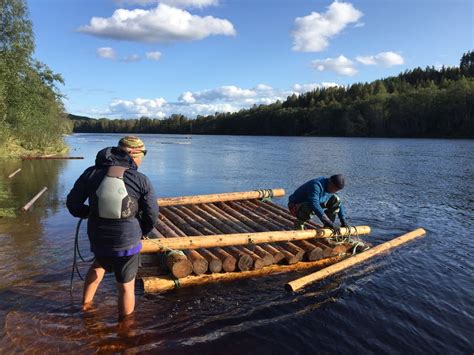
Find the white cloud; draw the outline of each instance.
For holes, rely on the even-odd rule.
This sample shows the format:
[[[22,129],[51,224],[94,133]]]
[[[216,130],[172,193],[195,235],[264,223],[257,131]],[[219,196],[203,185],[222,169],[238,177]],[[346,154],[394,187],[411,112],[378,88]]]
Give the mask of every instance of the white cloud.
[[[98,57],[106,59],[115,60],[117,57],[117,55],[114,49],[110,47],[102,47],[97,49],[96,53]]]
[[[128,63],[132,62],[136,62],[140,60],[141,59],[139,55],[135,54],[131,54],[133,55],[130,55],[124,58],[123,61]]]
[[[184,10],[176,8],[160,3],[156,8],[147,10],[143,9],[136,9],[132,10],[122,9],[117,9],[110,18],[94,17],[92,18],[89,25],[81,26],[78,31],[95,36],[123,40],[154,43],[161,42],[167,42],[191,40],[199,40],[212,35],[221,35],[232,36],[236,34],[234,27],[230,21],[209,16],[203,17],[191,14]]]
[[[354,62],[342,55],[338,56],[340,57],[334,58],[329,58],[321,60],[312,60],[312,66],[316,69],[320,71],[332,71],[337,73],[341,75],[351,76],[356,75],[357,71],[354,66]]]
[[[329,39],[341,32],[348,24],[357,22],[364,14],[356,9],[349,3],[335,1],[330,5],[325,13],[312,12],[310,15],[303,17],[296,17],[295,24],[292,34],[294,41],[293,50],[307,52],[318,52],[324,50],[329,45]]]
[[[382,52],[376,55],[368,56],[360,56],[356,57],[357,61],[365,65],[381,65],[385,67],[389,67],[397,65],[401,65],[404,64],[404,58],[400,55],[394,52],[388,51],[390,52]]]
[[[167,102],[164,98],[148,99],[139,98],[131,100],[120,99],[112,101],[105,110],[90,110],[89,113],[97,116],[115,118],[135,118],[143,116],[158,118],[168,117],[174,113],[184,114],[188,117],[193,118],[199,115],[208,115],[217,112],[235,112],[255,105],[275,103],[277,100],[284,101],[289,96],[293,94],[298,94],[318,88],[322,88],[339,85],[335,83],[311,83],[309,84],[294,84],[291,90],[285,90],[277,89],[265,84],[258,84],[253,88],[247,89],[234,86],[223,86],[212,89],[200,91],[186,91],[181,94],[176,102]]]
[[[218,5],[218,0],[160,0],[116,0],[115,2],[119,4],[123,4],[134,5],[144,6],[152,4],[157,4],[158,2],[166,4],[175,7],[184,8],[193,7],[202,8],[208,6]]]
[[[146,58],[148,59],[157,61],[161,59],[162,53],[158,51],[153,51],[155,52],[147,52],[146,54]]]

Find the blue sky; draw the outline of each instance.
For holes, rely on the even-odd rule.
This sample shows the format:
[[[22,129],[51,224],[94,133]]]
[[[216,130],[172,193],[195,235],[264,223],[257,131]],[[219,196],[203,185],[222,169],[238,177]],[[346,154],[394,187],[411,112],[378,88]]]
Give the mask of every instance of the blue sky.
[[[173,113],[182,113],[191,117],[222,111],[234,111],[257,104],[283,100],[289,95],[320,87],[370,81],[399,73],[418,66],[457,66],[462,53],[474,49],[473,4],[472,0],[373,0],[355,1],[282,0],[95,0],[28,0],[36,41],[36,57],[64,76],[65,82],[62,92],[66,95],[65,105],[68,112],[93,117],[165,117]]]

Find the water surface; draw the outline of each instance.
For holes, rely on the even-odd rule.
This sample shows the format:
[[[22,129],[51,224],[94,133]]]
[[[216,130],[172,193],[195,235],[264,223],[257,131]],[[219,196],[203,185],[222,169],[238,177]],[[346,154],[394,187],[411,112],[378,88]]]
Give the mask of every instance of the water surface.
[[[135,352],[226,353],[392,352],[471,353],[474,349],[474,240],[474,141],[464,140],[206,136],[196,136],[142,135],[149,151],[140,170],[147,174],[161,197],[283,187],[289,193],[302,183],[313,177],[342,173],[347,176],[347,186],[341,194],[352,224],[371,225],[373,232],[367,239],[377,244],[419,227],[427,229],[427,237],[320,283],[308,286],[303,292],[294,295],[283,290],[284,283],[304,275],[307,271],[180,290],[163,295],[146,295],[138,288],[135,318],[128,324],[117,325],[116,294],[113,275],[106,277],[96,297],[97,309],[85,317],[80,310],[82,283],[76,276],[72,295],[68,292],[76,221],[65,209],[65,198],[74,182],[84,169],[93,164],[96,152],[104,147],[116,144],[121,135],[79,134],[67,138],[71,155],[85,156],[85,160],[0,161],[0,209],[4,215],[17,216],[0,218],[0,346],[2,353],[27,350],[46,351],[90,350],[115,351],[129,349]],[[48,191],[27,214],[15,212],[44,186],[48,186]],[[89,258],[85,228],[81,228],[81,250]],[[22,171],[10,180],[6,177],[21,166]],[[274,201],[285,206],[287,199],[283,198]],[[88,264],[81,264],[81,270],[84,274]]]

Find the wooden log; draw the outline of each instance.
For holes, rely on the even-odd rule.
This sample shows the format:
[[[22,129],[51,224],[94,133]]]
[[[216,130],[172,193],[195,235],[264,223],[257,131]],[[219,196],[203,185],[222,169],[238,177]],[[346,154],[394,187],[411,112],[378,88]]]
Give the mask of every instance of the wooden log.
[[[28,203],[21,208],[22,211],[24,212],[28,210],[41,196],[47,189],[47,187],[44,187],[41,191],[34,196]]]
[[[318,241],[313,241],[313,243],[317,246],[322,249],[322,257],[325,258],[335,255],[337,255],[333,252],[333,248],[330,247]]]
[[[274,263],[279,263],[282,259],[283,261],[284,257],[283,253],[276,248],[275,247],[274,245],[267,243],[262,243],[264,244],[260,244],[260,246],[272,255],[274,259]]]
[[[23,169],[20,168],[18,169],[12,173],[8,176],[9,179],[16,175],[18,173]]]
[[[252,210],[244,206],[240,203],[234,202],[227,202],[227,204],[235,210],[239,211],[241,214],[249,216],[256,221],[261,225],[268,231],[274,230],[278,230],[282,228],[282,226],[269,221],[265,215],[258,212],[256,210]],[[290,242],[284,242],[279,245],[297,257],[298,261],[301,261],[305,255],[305,251],[294,244]]]
[[[196,228],[200,230],[203,234],[207,235],[220,234],[221,232],[203,218],[187,207],[181,205],[181,212],[185,213],[197,223]],[[223,248],[218,247],[210,249],[222,262],[222,267],[225,272],[230,272],[235,271],[237,262],[236,258],[231,255],[226,251]]]
[[[269,229],[257,223],[251,219],[246,215],[236,210],[230,206],[224,203],[215,204],[231,217],[229,218],[234,218],[243,222],[246,226],[252,230],[259,231],[267,231]],[[302,258],[301,254],[297,255],[292,254],[287,248],[283,248],[281,245],[276,248],[281,253],[288,264],[293,264],[297,262]]]
[[[381,254],[410,241],[421,237],[425,235],[426,231],[422,227],[396,238],[381,244],[366,251],[351,257],[345,260],[321,270],[290,282],[285,285],[286,290],[296,291],[311,283],[316,282],[337,273],[355,265],[357,265],[371,258]]]
[[[84,157],[72,157],[54,156],[24,156],[20,158],[23,160],[53,160],[68,159],[72,160],[73,159],[84,159]]]
[[[169,253],[169,249],[164,249],[160,252],[167,253],[166,258],[164,263],[168,268],[171,272],[175,278],[180,278],[185,277],[191,274],[193,270],[192,264],[185,255],[183,255],[180,253]],[[154,227],[163,235],[167,238],[175,237],[179,237],[177,233],[167,226],[162,220],[158,219]],[[149,243],[157,245],[158,243],[162,243],[162,238],[157,240],[145,240],[141,243]],[[143,255],[143,249],[142,252]]]
[[[184,205],[195,204],[210,203],[224,201],[244,200],[251,199],[259,199],[269,197],[279,197],[284,196],[285,192],[283,189],[263,189],[259,190],[240,192],[226,193],[202,195],[187,196],[164,198],[159,198],[157,201],[159,206]]]
[[[198,285],[203,285],[211,283],[231,281],[240,279],[251,278],[300,270],[315,268],[321,268],[335,263],[342,259],[342,257],[335,257],[311,262],[301,262],[291,265],[273,265],[257,270],[242,272],[236,272],[215,274],[211,274],[196,276],[189,276],[177,281],[168,276],[162,277],[143,277],[142,280],[145,293],[163,293],[179,287],[180,288],[190,287]]]
[[[266,204],[266,208],[271,209],[276,213],[280,213],[283,217],[289,218],[291,221],[295,221],[296,217],[291,214],[289,210],[281,206],[270,201],[268,202],[261,202],[265,204]],[[320,228],[324,227],[322,225],[317,223],[312,220],[308,221],[304,223],[312,228]]]
[[[142,253],[152,253],[170,249],[177,249],[181,250],[230,246],[253,244],[270,243],[310,239],[315,238],[327,238],[332,236],[332,230],[324,228],[317,230],[285,231],[257,232],[253,233],[224,234],[208,236],[196,236],[173,238],[160,239],[158,243],[147,240],[142,240]],[[352,235],[356,235],[356,231],[360,235],[370,233],[370,227],[366,226],[359,226],[355,227],[351,227],[351,231]],[[346,228],[340,228],[346,234]]]
[[[212,219],[212,220],[220,230],[227,233],[231,233],[234,231],[231,227],[222,222],[222,220],[226,220],[227,216],[223,214],[223,212],[211,208],[207,205],[200,205],[201,208],[210,214],[212,214],[216,217]],[[236,248],[248,255],[252,258],[253,262],[252,269],[258,269],[262,268],[266,263],[257,255],[254,252],[243,246],[239,246]],[[243,263],[247,264],[247,260],[242,260],[244,261],[238,263],[238,265]],[[241,269],[243,271],[247,271],[242,269]]]
[[[281,246],[281,245],[278,244],[274,246],[283,254],[285,262],[289,265],[291,265],[299,262],[300,261],[298,257],[293,254]]]
[[[275,263],[273,255],[261,247],[262,246],[255,245],[253,251],[255,254],[259,256],[263,260],[264,264],[263,266],[267,266],[271,265]]]
[[[193,271],[196,275],[200,275],[204,273],[208,270],[209,263],[204,257],[195,250],[187,250],[183,250],[183,251],[191,263],[192,263]],[[159,217],[168,227],[174,230],[177,234],[181,236],[177,239],[181,239],[187,235],[175,225],[165,216],[161,213]],[[177,249],[182,250],[182,248],[168,248],[171,249]],[[142,243],[142,244],[147,241],[143,241]],[[143,247],[142,250],[143,253]],[[199,249],[201,248],[196,248]]]
[[[220,235],[220,233],[228,231],[227,226],[217,217],[205,210],[206,205],[201,205],[197,206],[193,205],[188,206],[195,213],[207,221],[203,222],[206,226],[210,230],[215,234]],[[253,261],[249,256],[245,253],[240,252],[239,249],[233,248],[226,248],[222,250],[229,254],[234,260],[231,266],[240,270],[248,270],[252,267]],[[234,270],[225,270],[229,272]],[[225,262],[223,266],[225,266]]]
[[[192,219],[189,219],[184,213],[182,216],[181,211],[176,208],[169,206],[161,209],[161,211],[171,222],[171,220],[178,225],[181,230],[188,235],[202,235],[202,233],[198,230],[189,224],[188,222],[192,222]],[[223,262],[209,250],[201,248],[202,249],[196,249],[198,253],[207,260],[209,267],[210,272],[220,272],[222,269]],[[184,218],[180,218],[183,216]]]
[[[237,262],[237,268],[241,271],[247,271],[251,269],[254,263],[254,261],[251,256],[244,252],[240,249],[236,247],[232,246],[231,246],[227,248],[228,253],[229,253],[236,258]]]

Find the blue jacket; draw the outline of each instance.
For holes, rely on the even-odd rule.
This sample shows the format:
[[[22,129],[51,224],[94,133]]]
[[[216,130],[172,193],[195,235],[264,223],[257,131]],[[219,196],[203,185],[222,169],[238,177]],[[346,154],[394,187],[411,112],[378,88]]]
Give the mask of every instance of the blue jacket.
[[[147,234],[152,230],[158,214],[158,207],[154,190],[149,179],[143,174],[137,171],[137,166],[131,157],[125,152],[115,147],[108,147],[98,152],[94,166],[88,167],[75,183],[67,198],[67,208],[73,216],[81,218],[88,218],[88,234],[91,245],[91,251],[97,255],[110,256],[118,256],[129,255],[122,252],[130,251],[137,253],[141,248],[141,236]],[[104,219],[95,214],[89,212],[96,210],[94,195],[110,166],[120,166],[128,168],[125,172],[123,178],[129,196],[138,201],[138,208],[139,212],[136,216],[124,219]],[[89,198],[89,206],[84,203]]]
[[[289,202],[295,204],[306,203],[310,204],[314,213],[321,219],[324,215],[324,211],[321,205],[327,202],[334,194],[327,192],[327,186],[329,179],[324,177],[318,177],[320,178],[313,179],[300,186],[289,198]],[[338,215],[339,219],[345,219],[345,211],[343,206],[341,202],[340,209]]]

